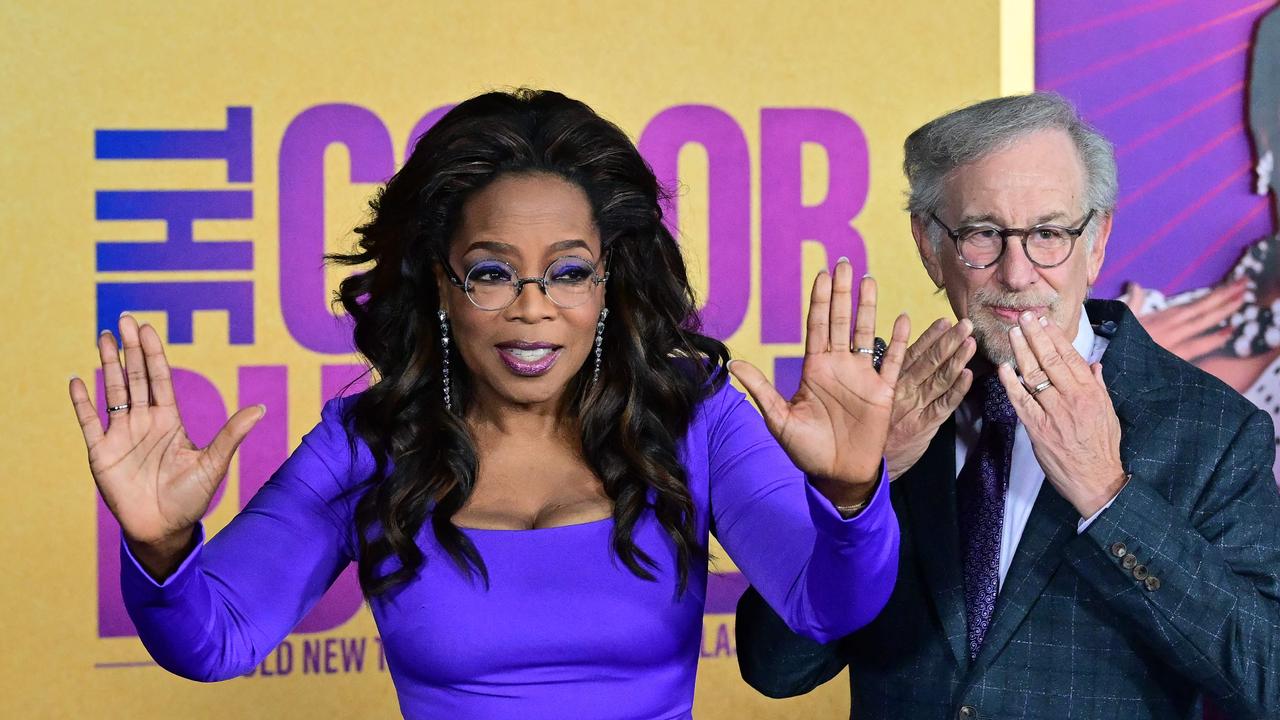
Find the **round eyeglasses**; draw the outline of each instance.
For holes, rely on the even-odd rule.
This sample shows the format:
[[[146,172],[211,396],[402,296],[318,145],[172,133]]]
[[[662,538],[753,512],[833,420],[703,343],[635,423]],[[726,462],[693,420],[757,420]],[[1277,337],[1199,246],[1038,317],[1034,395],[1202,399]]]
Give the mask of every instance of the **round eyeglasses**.
[[[1077,227],[1066,227],[1053,224],[1041,224],[1028,228],[1005,228],[985,223],[964,226],[953,230],[940,220],[935,213],[930,213],[931,218],[941,227],[956,244],[957,252],[966,266],[975,269],[984,269],[997,263],[1005,252],[1010,236],[1020,236],[1022,248],[1029,261],[1038,267],[1048,269],[1060,265],[1070,257],[1076,241],[1096,212],[1091,209]]]
[[[562,308],[575,308],[589,300],[593,288],[608,281],[608,272],[598,276],[596,265],[582,257],[568,256],[557,258],[546,269],[541,277],[521,277],[512,265],[500,259],[486,259],[478,261],[469,268],[463,278],[459,278],[443,255],[440,260],[451,283],[463,290],[472,304],[482,310],[499,311],[514,303],[526,284],[536,284],[553,303]]]

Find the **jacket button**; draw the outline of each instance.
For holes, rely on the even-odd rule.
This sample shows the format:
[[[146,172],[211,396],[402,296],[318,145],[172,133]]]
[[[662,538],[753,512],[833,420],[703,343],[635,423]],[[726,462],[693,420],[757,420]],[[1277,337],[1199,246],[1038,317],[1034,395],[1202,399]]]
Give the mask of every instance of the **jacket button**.
[[[956,716],[958,720],[975,720],[978,716],[976,709],[973,707],[968,705],[964,705],[959,708]]]
[[[1131,554],[1126,554],[1121,561],[1121,564],[1124,569],[1129,570],[1133,569],[1138,563],[1136,556]]]
[[[1145,565],[1138,565],[1131,570],[1134,578],[1140,581],[1146,580],[1149,576],[1149,572]]]
[[[1124,558],[1128,551],[1126,545],[1122,542],[1116,542],[1110,546],[1110,550],[1113,555],[1118,558]]]
[[[1148,591],[1153,592],[1159,589],[1161,585],[1161,583],[1157,576],[1152,575],[1145,578],[1144,585]]]

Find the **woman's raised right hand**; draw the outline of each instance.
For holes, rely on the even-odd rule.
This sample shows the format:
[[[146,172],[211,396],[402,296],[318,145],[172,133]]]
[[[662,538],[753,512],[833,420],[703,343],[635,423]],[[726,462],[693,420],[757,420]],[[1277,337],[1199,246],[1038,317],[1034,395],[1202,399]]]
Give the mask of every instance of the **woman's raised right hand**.
[[[195,525],[205,513],[238,445],[266,411],[261,405],[244,408],[231,417],[205,449],[195,447],[184,430],[174,395],[170,371],[158,332],[148,324],[140,327],[133,317],[125,315],[120,318],[119,332],[124,352],[123,367],[115,338],[106,330],[97,338],[108,407],[108,425],[104,430],[84,382],[76,376],[71,379],[68,390],[87,446],[90,469],[100,494],[119,523],[132,552],[154,578],[162,579],[174,571],[189,549]]]

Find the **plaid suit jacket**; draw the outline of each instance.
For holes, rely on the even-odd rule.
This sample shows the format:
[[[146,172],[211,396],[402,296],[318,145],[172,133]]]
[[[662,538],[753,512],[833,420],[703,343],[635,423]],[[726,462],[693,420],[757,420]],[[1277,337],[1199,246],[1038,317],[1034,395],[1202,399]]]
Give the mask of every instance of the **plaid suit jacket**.
[[[980,654],[972,663],[967,656],[962,570],[955,505],[954,419],[945,423],[918,464],[893,483],[892,496],[902,533],[898,581],[887,607],[872,624],[833,644],[820,645],[792,633],[751,589],[738,606],[737,651],[744,679],[774,698],[803,694],[850,666],[851,718],[907,720],[938,718],[1067,718],[1078,719],[1199,718],[1205,695],[1234,718],[1280,718],[1280,498],[1272,472],[1274,441],[1271,419],[1223,383],[1159,348],[1122,303],[1092,300],[1085,305],[1091,321],[1112,338],[1102,360],[1104,377],[1122,428],[1121,459],[1133,478],[1083,534],[1077,534],[1078,513],[1045,481],[1014,555]]]

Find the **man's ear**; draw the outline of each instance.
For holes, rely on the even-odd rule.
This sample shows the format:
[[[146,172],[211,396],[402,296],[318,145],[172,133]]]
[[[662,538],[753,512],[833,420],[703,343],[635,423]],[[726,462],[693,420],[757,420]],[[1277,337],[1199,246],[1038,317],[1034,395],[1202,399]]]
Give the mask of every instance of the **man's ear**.
[[[1087,266],[1088,286],[1093,287],[1099,274],[1105,255],[1106,246],[1112,227],[1113,217],[1110,213],[1098,218],[1100,229],[1089,250],[1087,260]]]
[[[911,220],[912,233],[917,245],[921,261],[929,276],[934,283],[936,288],[940,289],[944,288],[944,282],[938,250],[934,246],[928,235],[927,229],[929,220],[913,214]]]

